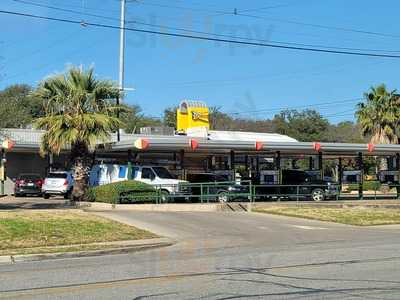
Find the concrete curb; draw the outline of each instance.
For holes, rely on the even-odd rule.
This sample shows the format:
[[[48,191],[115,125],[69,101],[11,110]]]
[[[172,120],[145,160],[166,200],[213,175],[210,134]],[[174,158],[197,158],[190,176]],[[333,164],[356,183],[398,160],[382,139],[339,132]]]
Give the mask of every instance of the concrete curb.
[[[91,202],[81,202],[76,205],[77,208],[82,209],[86,211],[99,211],[97,212],[106,211],[144,211],[167,212],[213,212],[222,211],[224,205],[219,203],[195,203],[185,204],[179,203],[157,204],[114,204]]]
[[[0,264],[13,264],[19,262],[39,261],[43,260],[58,259],[73,258],[97,256],[106,255],[130,253],[150,249],[171,246],[177,242],[173,240],[168,238],[155,238],[153,239],[139,240],[125,241],[105,243],[100,243],[86,244],[89,245],[109,245],[116,246],[111,248],[100,250],[93,250],[73,252],[48,253],[38,254],[16,255],[12,255],[0,256]],[[69,246],[63,246],[62,248],[71,247]]]
[[[341,200],[337,201],[312,202],[308,201],[289,201],[257,202],[253,203],[245,202],[213,203],[195,203],[185,204],[179,203],[157,204],[116,204],[84,202],[79,203],[76,207],[85,211],[91,212],[124,211],[140,211],[163,212],[241,212],[250,211],[254,209],[274,206],[291,207],[320,207],[343,208],[353,208],[357,207],[374,208],[387,208],[400,209],[400,200]]]

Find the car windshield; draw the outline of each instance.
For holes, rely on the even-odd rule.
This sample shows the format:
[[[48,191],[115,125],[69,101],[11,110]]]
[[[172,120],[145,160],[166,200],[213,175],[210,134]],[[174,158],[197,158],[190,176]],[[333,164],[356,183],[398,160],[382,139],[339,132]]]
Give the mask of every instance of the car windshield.
[[[49,173],[47,177],[48,178],[63,178],[63,179],[67,178],[67,173]]]
[[[298,172],[298,174],[294,174],[296,175],[292,177],[292,182],[295,183],[305,183],[313,181],[313,176],[304,172]]]
[[[174,179],[173,175],[165,168],[163,167],[153,167],[154,172],[156,173],[159,178],[164,179]]]
[[[204,173],[206,174],[193,174],[189,176],[188,175],[189,181],[199,183],[218,182],[223,182],[228,181],[227,177],[226,177],[219,175]]]
[[[38,180],[42,178],[39,175],[35,174],[21,174],[18,178],[18,179],[29,180]]]

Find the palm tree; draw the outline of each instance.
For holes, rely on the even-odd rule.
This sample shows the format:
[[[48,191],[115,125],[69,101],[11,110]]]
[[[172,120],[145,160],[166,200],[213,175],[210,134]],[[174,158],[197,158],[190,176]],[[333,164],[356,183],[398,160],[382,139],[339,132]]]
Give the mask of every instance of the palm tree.
[[[386,85],[382,84],[376,87],[371,87],[369,92],[364,94],[365,102],[362,102],[357,105],[356,117],[362,133],[364,137],[366,136],[370,137],[370,142],[374,144],[395,144],[399,143],[398,134],[400,111],[398,104],[398,97],[395,90],[391,91],[387,91]],[[387,169],[386,164],[386,160],[382,160],[382,169]]]
[[[115,99],[121,96],[118,87],[110,81],[96,79],[92,67],[87,72],[73,66],[66,73],[52,76],[44,80],[34,94],[43,101],[45,116],[36,120],[35,127],[46,131],[41,140],[41,152],[57,154],[64,148],[70,148],[72,167],[74,174],[74,187],[72,193],[72,200],[82,200],[87,187],[88,177],[91,162],[90,151],[97,143],[109,140],[110,133],[118,129],[122,125],[117,115],[123,108],[115,104]]]

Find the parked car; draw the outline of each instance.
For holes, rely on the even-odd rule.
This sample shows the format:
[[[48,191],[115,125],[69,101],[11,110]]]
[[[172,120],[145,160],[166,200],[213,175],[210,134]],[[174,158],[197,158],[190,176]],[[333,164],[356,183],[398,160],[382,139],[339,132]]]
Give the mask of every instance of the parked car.
[[[42,193],[44,198],[47,199],[51,196],[56,195],[62,195],[66,199],[68,199],[72,191],[73,185],[73,177],[71,172],[65,171],[54,171],[49,173],[46,177],[42,186]]]
[[[338,195],[338,185],[333,182],[319,179],[302,170],[286,170],[281,171],[282,178],[281,185],[283,186],[269,185],[263,185],[256,188],[256,194],[257,198],[269,198],[273,196],[294,199],[310,199],[317,202],[325,200],[325,199],[334,198]],[[259,185],[259,178],[256,178],[254,184]]]
[[[203,194],[205,199],[216,201],[223,203],[227,202],[231,200],[235,200],[244,198],[248,199],[246,195],[243,195],[249,193],[249,186],[243,186],[237,183],[230,181],[227,177],[218,175],[211,173],[194,173],[192,174],[188,174],[187,178],[190,183],[199,183],[199,185],[190,186],[191,191],[192,195],[199,196]],[[201,187],[200,183],[204,183],[205,185]],[[200,191],[202,187],[203,191]],[[206,196],[208,195],[212,197]]]
[[[143,165],[143,166],[134,165],[132,168],[132,175],[130,179],[146,183],[153,186],[161,191],[162,200],[166,201],[169,195],[173,195],[175,199],[184,193],[180,189],[180,183],[186,183],[187,181],[177,179],[171,174],[167,168],[160,166]],[[128,180],[128,165],[112,164],[100,164],[93,167],[90,173],[90,185],[93,186],[101,185],[121,181]]]
[[[38,174],[34,174],[25,173],[18,175],[18,176],[15,180],[14,191],[14,195],[17,197],[29,195],[41,195],[42,193],[41,189],[42,189],[43,180],[41,176]]]

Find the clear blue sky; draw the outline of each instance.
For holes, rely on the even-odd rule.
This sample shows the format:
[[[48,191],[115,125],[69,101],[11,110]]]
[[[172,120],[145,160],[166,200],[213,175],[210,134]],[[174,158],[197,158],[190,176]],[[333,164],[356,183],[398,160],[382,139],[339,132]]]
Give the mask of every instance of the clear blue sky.
[[[136,91],[127,93],[126,102],[140,104],[146,114],[159,117],[165,107],[176,105],[183,99],[202,100],[207,102],[209,106],[220,106],[224,112],[242,112],[258,110],[267,110],[257,114],[244,113],[240,116],[263,118],[272,117],[277,108],[305,106],[335,101],[344,101],[336,104],[314,107],[331,121],[352,120],[352,110],[357,101],[346,101],[358,98],[372,85],[384,82],[391,88],[400,88],[399,75],[400,59],[373,58],[304,52],[289,50],[230,45],[213,42],[154,36],[140,33],[128,32],[126,46],[126,87],[134,87]],[[140,0],[140,4],[128,0],[127,9],[127,20],[215,33],[274,41],[355,48],[383,49],[400,52],[400,31],[396,25],[400,3],[394,0],[273,0],[231,1],[185,0]],[[0,57],[0,89],[14,83],[26,83],[35,85],[47,75],[65,70],[68,64],[89,66],[94,65],[98,76],[114,80],[118,79],[118,58],[119,36],[118,30],[88,27],[5,15],[0,16]],[[2,0],[1,9],[50,16],[118,25],[119,7],[119,0],[25,0],[27,1],[111,17],[107,19],[84,16],[37,7],[8,0]],[[393,36],[384,36],[295,24],[285,21],[291,21],[383,33]],[[127,27],[162,30],[158,28],[129,23]],[[257,16],[252,17],[220,13],[233,12],[235,7],[239,13]]]

